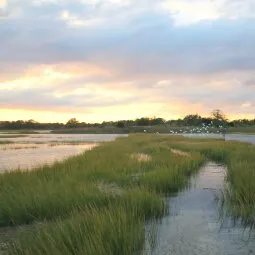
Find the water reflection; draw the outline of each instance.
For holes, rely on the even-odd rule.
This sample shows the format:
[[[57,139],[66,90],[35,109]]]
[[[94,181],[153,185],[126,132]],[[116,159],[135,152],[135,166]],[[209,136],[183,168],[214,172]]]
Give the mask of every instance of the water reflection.
[[[240,225],[226,224],[222,224],[219,213],[219,206],[216,199],[224,187],[225,166],[209,163],[203,168],[197,176],[192,178],[190,188],[181,192],[175,197],[169,198],[169,208],[170,214],[157,223],[157,244],[154,249],[152,248],[148,236],[146,241],[145,254],[162,255],[168,254],[185,255],[193,254],[208,255],[233,255],[254,254],[255,250],[254,234],[248,230],[244,230]],[[146,228],[147,234],[150,230],[155,222],[147,225]]]
[[[0,142],[5,141],[12,142],[8,144],[0,144],[0,173],[20,168],[21,169],[30,169],[36,166],[44,164],[51,164],[57,160],[61,160],[67,157],[78,154],[91,149],[100,142],[115,140],[118,137],[124,137],[127,135],[103,134],[96,135],[86,134],[50,134],[32,134],[16,137],[16,134],[1,134]]]
[[[96,144],[91,144],[69,145],[62,145],[50,146],[47,144],[29,144],[29,147],[27,144],[23,145],[19,144],[12,144],[10,145],[5,145],[4,149],[1,150],[2,145],[0,148],[0,173],[8,170],[12,170],[20,168],[21,169],[30,169],[39,165],[45,164],[49,164],[53,163],[58,160],[62,160],[69,156],[76,155],[85,151],[85,150],[89,150],[96,146]]]
[[[238,141],[242,142],[255,143],[255,135],[243,134],[226,134],[225,138],[227,142],[228,141]],[[188,137],[192,137],[197,138],[195,137],[202,138],[211,138],[222,139],[223,137],[222,135],[218,134],[184,134],[182,135]]]

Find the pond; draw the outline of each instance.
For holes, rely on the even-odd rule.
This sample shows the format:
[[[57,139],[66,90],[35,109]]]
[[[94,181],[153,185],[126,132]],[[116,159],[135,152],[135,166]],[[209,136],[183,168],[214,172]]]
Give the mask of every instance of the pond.
[[[222,165],[210,162],[202,168],[200,172],[192,178],[190,187],[173,197],[168,198],[169,210],[169,214],[158,222],[151,222],[146,225],[146,237],[145,254],[158,255],[216,255],[235,255],[254,254],[255,250],[254,233],[251,233],[249,229],[244,229],[239,225],[234,224],[230,219],[220,219],[220,208],[217,199],[220,195],[221,191],[224,187],[224,183],[226,168]]]
[[[16,137],[18,134],[9,135],[11,134],[1,134],[0,143],[0,173],[20,168],[21,169],[30,169],[36,166],[46,164],[51,164],[57,161],[59,161],[71,156],[76,155],[93,148],[101,142],[107,141],[111,141],[122,135],[87,135],[66,134],[62,135],[56,134],[32,134]],[[9,143],[1,143],[1,141],[7,142]]]

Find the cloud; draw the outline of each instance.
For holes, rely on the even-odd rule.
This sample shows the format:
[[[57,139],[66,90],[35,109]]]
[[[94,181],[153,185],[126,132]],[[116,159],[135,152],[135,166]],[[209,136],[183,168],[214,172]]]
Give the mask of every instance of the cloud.
[[[27,90],[17,91],[11,93],[5,92],[7,91],[2,91],[0,97],[0,104],[1,108],[22,109],[31,109],[63,111],[81,110],[94,108],[97,107],[103,107],[119,105],[128,104],[132,102],[132,101],[137,99],[133,97],[119,97],[119,95],[114,97],[114,94],[108,93],[109,95],[105,96],[92,90],[87,89],[81,90],[74,90],[73,93],[65,95],[52,94],[52,91],[40,89],[37,90],[31,89]]]
[[[103,108],[117,112],[122,116],[117,108],[127,111],[133,110],[127,116],[134,116],[156,112],[165,116],[172,115],[186,115],[187,111],[206,112],[219,107],[233,114],[242,113],[254,114],[254,105],[248,103],[253,102],[255,57],[254,46],[255,39],[254,0],[233,1],[221,0],[177,0],[146,0],[129,1],[111,0],[8,0],[7,4],[0,1],[0,17],[4,10],[5,18],[0,20],[0,100],[2,108],[29,109],[65,111],[85,110],[104,112]]]
[[[250,108],[254,105],[252,103],[248,102],[244,103],[240,106],[243,108]]]
[[[1,10],[5,9],[7,5],[7,1],[5,0],[0,0],[0,10]]]
[[[68,10],[63,10],[60,15],[61,19],[66,21],[69,25],[74,26],[82,26],[86,27],[97,26],[101,25],[103,21],[103,19],[95,18],[91,18],[83,19],[70,13]]]
[[[195,26],[178,28],[170,24],[166,15],[155,13],[147,13],[134,17],[125,25],[114,24],[109,25],[109,29],[105,30],[105,24],[94,29],[89,26],[90,21],[79,24],[84,28],[76,29],[68,26],[59,19],[47,19],[39,24],[26,20],[10,21],[5,23],[0,29],[3,39],[2,46],[0,50],[1,62],[7,62],[36,63],[46,63],[51,64],[59,62],[82,61],[94,63],[105,68],[114,73],[136,75],[156,73],[163,75],[170,73],[194,73],[217,72],[242,69],[253,69],[255,64],[254,57],[253,43],[255,39],[255,23],[243,21],[219,21],[212,23],[203,23]],[[63,14],[68,19],[71,14],[65,10]]]
[[[6,18],[8,15],[7,8],[6,10],[7,5],[7,1],[5,0],[0,0],[0,21],[2,18]]]
[[[189,25],[195,23],[197,23],[204,20],[216,20],[220,18],[221,17],[220,4],[221,6],[220,1],[216,1],[212,2],[211,0],[194,0],[190,1],[184,0],[171,0],[167,1],[163,1],[162,5],[163,9],[167,10],[171,14],[174,21],[176,25]]]
[[[231,20],[241,18],[254,18],[255,16],[254,12],[255,8],[255,4],[253,0],[236,0],[232,1],[228,0],[166,0],[161,2],[162,9],[168,11],[174,21],[177,26],[185,26],[194,24],[198,23],[202,21],[213,21],[221,19],[229,19]]]
[[[244,85],[248,86],[251,87],[249,86],[255,87],[255,77],[253,76],[249,77],[251,78],[246,78],[243,83],[244,83]]]

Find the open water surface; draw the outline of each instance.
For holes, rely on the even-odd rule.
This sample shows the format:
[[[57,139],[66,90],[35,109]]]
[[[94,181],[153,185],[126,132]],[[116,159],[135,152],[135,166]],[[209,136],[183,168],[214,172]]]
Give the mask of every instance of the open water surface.
[[[219,165],[214,163],[207,163],[196,176],[192,177],[190,187],[173,197],[168,198],[170,213],[158,222],[151,222],[146,225],[146,237],[145,254],[158,255],[242,255],[255,254],[255,234],[248,229],[243,229],[241,225],[234,224],[231,219],[221,219],[219,203],[217,203],[217,199],[220,195],[225,183],[225,177],[226,169],[223,165]]]
[[[1,134],[0,143],[0,173],[17,169],[30,169],[43,164],[51,164],[57,161],[59,161],[71,156],[76,155],[93,148],[101,142],[111,141],[122,135],[112,135],[98,134],[94,135],[88,134],[30,134],[19,137],[14,137],[18,134],[9,135],[11,134]],[[12,143],[6,144],[1,144],[1,141],[7,141]]]

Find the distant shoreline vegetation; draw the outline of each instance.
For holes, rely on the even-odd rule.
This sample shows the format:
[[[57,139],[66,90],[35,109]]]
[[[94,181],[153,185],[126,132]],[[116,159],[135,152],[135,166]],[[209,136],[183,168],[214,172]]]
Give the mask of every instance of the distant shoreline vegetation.
[[[198,127],[209,126],[212,132],[214,129],[225,128],[229,132],[243,133],[241,132],[255,133],[255,118],[251,120],[246,119],[228,120],[225,114],[219,109],[213,110],[210,117],[203,117],[197,114],[189,114],[182,119],[172,120],[166,120],[162,118],[152,117],[154,118],[144,117],[133,120],[106,121],[99,123],[93,123],[79,122],[76,118],[72,118],[65,123],[42,123],[31,120],[5,121],[0,121],[0,131],[19,130],[25,132],[31,130],[53,130],[53,133],[64,133],[68,132],[79,133],[137,133],[146,131],[147,132],[152,132],[169,133],[170,130],[176,131],[190,127]]]

